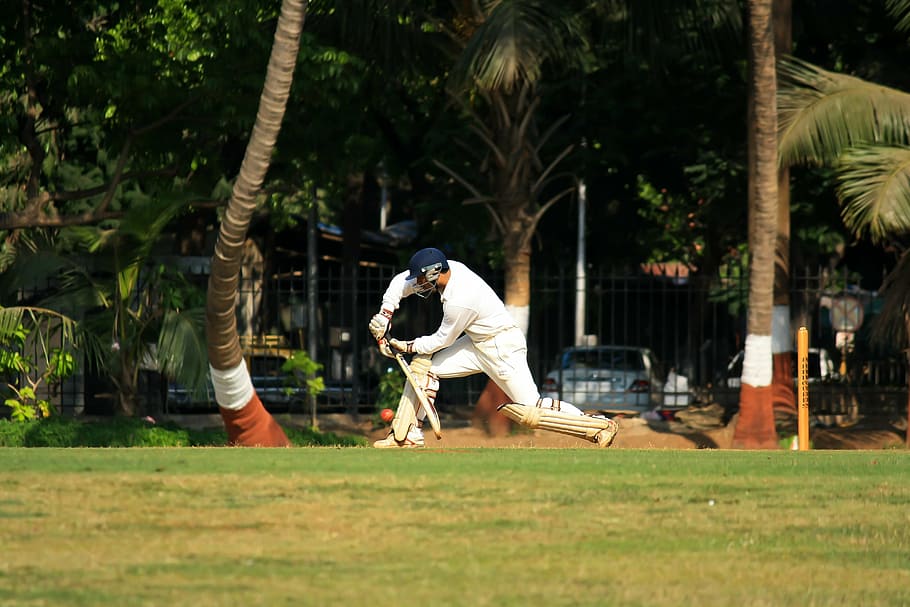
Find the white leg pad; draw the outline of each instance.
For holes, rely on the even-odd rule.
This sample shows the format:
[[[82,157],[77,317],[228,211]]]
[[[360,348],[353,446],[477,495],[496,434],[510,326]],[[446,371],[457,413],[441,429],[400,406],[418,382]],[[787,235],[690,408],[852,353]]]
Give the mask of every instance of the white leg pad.
[[[606,417],[594,417],[582,414],[565,413],[561,411],[539,407],[530,407],[515,403],[507,403],[499,407],[499,411],[508,418],[524,426],[534,429],[538,428],[584,439],[593,442],[597,442],[596,436],[603,430],[615,428],[615,422]]]
[[[391,424],[392,429],[396,440],[400,441],[404,441],[411,427],[417,424],[416,410],[417,398],[416,394],[410,384],[406,383],[397,408],[395,416]]]
[[[406,437],[411,427],[417,425],[418,415],[422,419],[426,417],[416,393],[409,382],[405,382],[405,386],[399,402],[395,417],[391,424],[392,429],[396,440],[403,441]],[[429,400],[434,403],[439,385],[438,377],[428,372],[431,366],[431,357],[424,355],[415,355],[409,365],[419,384],[425,386],[425,391]]]

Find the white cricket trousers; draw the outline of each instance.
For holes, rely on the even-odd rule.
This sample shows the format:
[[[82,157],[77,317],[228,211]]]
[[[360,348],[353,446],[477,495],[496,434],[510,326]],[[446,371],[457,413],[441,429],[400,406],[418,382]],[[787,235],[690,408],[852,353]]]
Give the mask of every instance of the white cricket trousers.
[[[431,372],[436,374],[440,379],[463,377],[483,372],[498,385],[513,402],[527,406],[535,406],[540,398],[540,394],[527,363],[527,347],[525,337],[519,328],[513,327],[481,342],[474,343],[467,335],[460,336],[451,346],[435,353],[432,357]],[[565,413],[583,413],[571,404],[563,402],[559,408]],[[548,398],[543,406],[553,408]]]

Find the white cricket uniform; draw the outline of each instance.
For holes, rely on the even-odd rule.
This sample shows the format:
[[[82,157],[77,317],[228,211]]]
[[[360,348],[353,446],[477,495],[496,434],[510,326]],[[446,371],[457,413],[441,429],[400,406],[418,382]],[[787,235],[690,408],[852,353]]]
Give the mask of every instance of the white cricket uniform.
[[[414,352],[433,356],[430,371],[440,378],[456,378],[483,372],[495,382],[513,402],[533,407],[541,397],[527,362],[527,344],[524,336],[505,307],[504,303],[484,280],[465,265],[449,259],[450,277],[441,295],[443,318],[439,328],[432,334],[414,339]],[[406,280],[409,271],[404,271],[392,279],[383,297],[382,307],[389,310],[397,310],[402,299],[415,293],[416,279]],[[565,402],[562,410],[580,411]]]

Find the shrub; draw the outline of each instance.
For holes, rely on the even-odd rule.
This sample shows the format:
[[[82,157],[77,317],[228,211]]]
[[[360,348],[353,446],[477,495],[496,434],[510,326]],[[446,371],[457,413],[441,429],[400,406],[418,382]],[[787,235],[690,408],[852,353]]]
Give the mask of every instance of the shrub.
[[[19,447],[24,445],[25,435],[28,430],[35,422],[15,422],[5,419],[0,421],[0,447]]]
[[[0,447],[155,447],[226,446],[227,434],[223,428],[203,429],[191,429],[183,428],[172,422],[156,423],[137,418],[118,417],[97,421],[86,421],[69,418],[54,417],[18,422],[0,419]],[[366,446],[366,438],[341,436],[332,433],[322,433],[309,428],[289,427],[285,429],[292,446]]]

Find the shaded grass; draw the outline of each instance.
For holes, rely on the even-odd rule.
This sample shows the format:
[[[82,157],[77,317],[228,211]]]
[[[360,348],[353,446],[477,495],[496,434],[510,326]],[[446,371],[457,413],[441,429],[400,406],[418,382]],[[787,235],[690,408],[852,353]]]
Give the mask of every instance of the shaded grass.
[[[910,455],[905,452],[781,452],[500,449],[467,449],[391,452],[366,449],[315,448],[268,450],[206,448],[152,449],[0,449],[0,605],[366,605],[777,605],[910,605]]]

